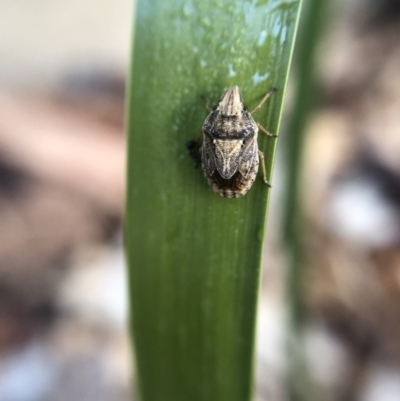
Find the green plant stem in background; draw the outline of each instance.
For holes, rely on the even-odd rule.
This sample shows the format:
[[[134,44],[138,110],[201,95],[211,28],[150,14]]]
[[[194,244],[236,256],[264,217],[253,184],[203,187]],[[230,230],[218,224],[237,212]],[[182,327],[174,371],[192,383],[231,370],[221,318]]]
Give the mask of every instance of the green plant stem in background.
[[[286,151],[285,160],[287,160],[287,182],[286,205],[284,211],[284,241],[287,253],[288,267],[287,290],[289,302],[290,319],[289,340],[289,375],[287,387],[290,401],[308,401],[312,399],[312,388],[307,372],[302,339],[302,330],[306,321],[306,294],[304,248],[303,240],[305,233],[302,222],[301,195],[302,154],[306,132],[306,127],[316,95],[315,74],[315,66],[317,45],[323,33],[323,18],[328,2],[319,0],[305,0],[296,47],[293,75],[296,86],[291,117],[287,126]]]
[[[251,396],[256,307],[264,230],[269,190],[260,176],[246,196],[238,199],[225,199],[216,195],[209,189],[201,171],[196,169],[185,148],[186,141],[198,136],[207,113],[200,95],[207,96],[215,105],[225,88],[231,85],[239,85],[249,110],[256,105],[270,88],[277,87],[278,91],[254,117],[271,132],[277,133],[301,1],[291,0],[138,0],[127,104],[128,154],[128,181],[126,211],[126,244],[131,304],[131,325],[135,346],[139,385],[143,401],[248,401]],[[259,146],[264,153],[269,179],[277,140],[259,133]]]

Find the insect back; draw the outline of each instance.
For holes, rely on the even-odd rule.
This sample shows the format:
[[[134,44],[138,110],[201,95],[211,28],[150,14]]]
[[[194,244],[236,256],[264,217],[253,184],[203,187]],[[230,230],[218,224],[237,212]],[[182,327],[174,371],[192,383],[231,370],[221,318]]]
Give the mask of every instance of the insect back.
[[[258,150],[257,138],[259,127],[269,136],[277,136],[271,134],[253,119],[252,114],[244,105],[243,99],[238,86],[231,86],[224,93],[220,101],[210,112],[203,125],[203,142],[200,149],[202,169],[209,185],[215,193],[228,198],[235,198],[245,195],[252,185],[257,175],[260,158],[264,161],[263,153]],[[272,90],[263,99],[253,112],[257,111],[272,93]],[[264,181],[269,185],[266,179],[265,168],[263,163]]]

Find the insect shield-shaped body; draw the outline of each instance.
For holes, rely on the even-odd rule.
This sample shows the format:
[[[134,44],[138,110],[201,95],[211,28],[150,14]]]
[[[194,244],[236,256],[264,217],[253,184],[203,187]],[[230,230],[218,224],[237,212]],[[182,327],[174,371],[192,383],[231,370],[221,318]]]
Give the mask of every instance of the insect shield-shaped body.
[[[254,120],[251,114],[244,105],[242,96],[237,85],[228,88],[217,105],[210,113],[203,124],[203,143],[201,149],[201,163],[203,171],[209,185],[215,193],[228,198],[236,198],[245,195],[252,185],[257,175],[259,164],[259,158],[264,156],[258,149],[257,139],[259,126]],[[253,112],[259,109],[269,95],[268,93],[260,104]],[[265,182],[269,185],[265,178],[265,169],[263,166]],[[268,135],[272,135],[265,130]]]

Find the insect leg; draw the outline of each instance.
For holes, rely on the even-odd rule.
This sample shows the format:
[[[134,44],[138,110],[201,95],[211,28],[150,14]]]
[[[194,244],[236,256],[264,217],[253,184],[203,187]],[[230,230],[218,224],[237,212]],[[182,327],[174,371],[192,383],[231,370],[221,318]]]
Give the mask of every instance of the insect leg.
[[[279,136],[277,134],[273,134],[268,131],[259,123],[257,123],[257,125],[261,131],[263,131],[267,136],[271,137],[275,137]]]
[[[261,162],[263,173],[263,179],[266,185],[267,184],[270,188],[271,186],[271,185],[268,181],[266,177],[266,173],[265,160],[263,152],[259,151],[258,152],[260,160],[261,158]]]
[[[205,107],[208,111],[212,111],[212,110],[209,105],[210,103],[210,99],[205,97],[203,94],[201,97],[206,103],[205,102]]]
[[[250,114],[252,114],[259,110],[266,101],[273,93],[277,91],[277,88],[273,88],[266,94],[257,107],[250,112]]]

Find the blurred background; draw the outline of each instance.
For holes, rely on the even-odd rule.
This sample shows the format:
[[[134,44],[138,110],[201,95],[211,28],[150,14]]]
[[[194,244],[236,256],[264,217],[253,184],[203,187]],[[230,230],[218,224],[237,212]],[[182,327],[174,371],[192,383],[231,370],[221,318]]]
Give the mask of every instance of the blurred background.
[[[125,150],[123,132],[124,88],[129,55],[132,1],[60,0],[56,1],[0,0],[0,401],[125,401],[133,399],[130,382],[134,374],[127,332],[126,278],[122,242]],[[307,265],[307,307],[309,312],[304,344],[309,373],[321,401],[400,401],[400,19],[400,3],[396,0],[334,0],[317,55],[318,97],[308,125],[302,184],[302,197],[306,226],[302,233],[306,247]],[[264,268],[259,315],[257,355],[257,401],[285,401],[287,306],[285,299],[285,259],[280,240],[284,162],[280,156],[275,167],[264,260]],[[283,122],[281,145],[285,143],[285,126]],[[290,84],[286,103],[290,104]]]

